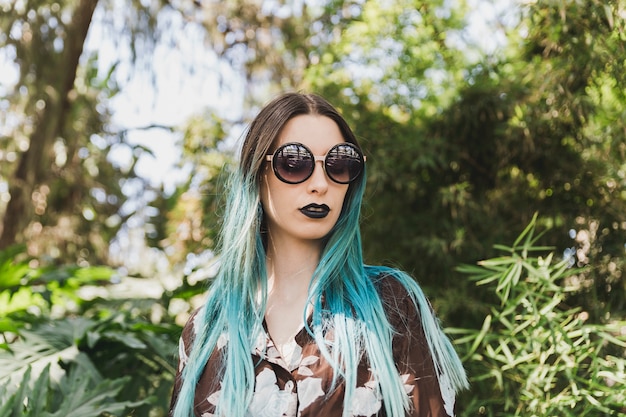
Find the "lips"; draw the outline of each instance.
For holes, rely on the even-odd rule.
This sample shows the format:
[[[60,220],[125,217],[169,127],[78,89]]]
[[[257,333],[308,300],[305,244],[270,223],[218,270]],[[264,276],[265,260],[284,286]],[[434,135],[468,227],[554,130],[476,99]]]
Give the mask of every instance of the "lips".
[[[329,213],[330,209],[327,205],[323,204],[319,205],[320,204],[310,204],[300,209],[301,213],[310,218],[317,219],[325,218]]]

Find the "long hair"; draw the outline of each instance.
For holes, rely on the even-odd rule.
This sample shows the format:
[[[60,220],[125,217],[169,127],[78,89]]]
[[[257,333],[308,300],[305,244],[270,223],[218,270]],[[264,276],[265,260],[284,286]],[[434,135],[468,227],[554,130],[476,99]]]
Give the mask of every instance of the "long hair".
[[[206,303],[196,318],[197,333],[186,365],[182,373],[183,379],[173,417],[188,417],[193,414],[195,388],[209,358],[223,344],[220,395],[216,415],[241,417],[245,415],[253,394],[255,375],[251,351],[262,328],[267,296],[267,281],[263,232],[263,212],[260,202],[260,177],[265,158],[286,123],[295,116],[309,114],[329,117],[336,123],[345,141],[359,145],[353,132],[338,111],[323,98],[311,94],[287,93],[275,99],[262,109],[249,127],[242,147],[239,168],[231,176],[225,217],[219,241],[220,264],[218,273],[208,292]],[[308,301],[314,306],[311,325],[306,327],[334,369],[333,386],[342,381],[345,387],[343,415],[348,417],[356,387],[356,370],[364,355],[377,380],[387,416],[402,416],[409,407],[408,398],[396,368],[391,351],[393,332],[373,280],[381,274],[394,275],[407,289],[417,306],[436,370],[449,376],[455,391],[465,387],[467,382],[462,366],[449,341],[430,312],[428,302],[416,282],[398,269],[364,266],[359,225],[360,211],[365,185],[365,171],[361,176],[349,185],[338,221],[325,239],[325,245],[309,288]],[[327,340],[324,335],[329,327],[333,333],[332,341]]]

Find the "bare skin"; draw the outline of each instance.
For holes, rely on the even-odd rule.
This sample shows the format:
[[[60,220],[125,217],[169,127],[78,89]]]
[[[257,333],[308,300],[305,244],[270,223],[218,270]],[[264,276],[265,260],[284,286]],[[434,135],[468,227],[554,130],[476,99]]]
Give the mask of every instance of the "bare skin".
[[[270,336],[281,353],[284,346],[293,342],[293,338],[304,325],[303,318],[312,312],[306,304],[309,286],[314,271],[319,261],[322,248],[322,240],[336,223],[348,188],[346,184],[338,184],[329,179],[323,169],[322,161],[318,161],[310,178],[299,184],[285,184],[276,178],[269,164],[265,167],[261,184],[261,200],[265,211],[268,230],[267,260],[268,294],[265,318]],[[300,142],[310,148],[315,155],[324,155],[333,146],[344,141],[338,127],[331,119],[322,116],[302,115],[291,119],[284,127],[277,141],[276,147],[288,142]],[[325,204],[331,209],[326,217],[313,219],[304,215],[300,209],[310,203]]]
[[[292,341],[297,332],[302,328],[309,284],[318,260],[319,252],[305,247],[296,248],[291,247],[280,250],[281,256],[275,258],[272,254],[268,254],[267,264],[268,268],[268,296],[265,317],[269,333],[280,351],[281,346]],[[307,310],[307,315],[310,314],[310,306]]]

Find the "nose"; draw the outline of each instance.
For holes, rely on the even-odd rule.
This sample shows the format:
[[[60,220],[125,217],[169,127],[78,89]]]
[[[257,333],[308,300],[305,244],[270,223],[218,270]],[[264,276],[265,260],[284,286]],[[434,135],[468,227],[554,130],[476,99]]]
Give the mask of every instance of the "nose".
[[[307,187],[309,192],[322,194],[326,192],[328,188],[328,182],[330,180],[325,173],[322,160],[316,160],[313,173],[307,182]]]

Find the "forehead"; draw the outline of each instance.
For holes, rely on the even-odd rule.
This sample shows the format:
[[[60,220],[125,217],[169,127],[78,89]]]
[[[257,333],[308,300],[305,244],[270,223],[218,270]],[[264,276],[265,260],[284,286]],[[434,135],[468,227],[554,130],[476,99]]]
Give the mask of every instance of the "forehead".
[[[339,143],[345,142],[340,130],[336,123],[328,117],[317,115],[299,115],[289,120],[282,129],[277,139],[276,147],[289,142],[299,142],[310,148],[315,154],[321,154],[325,152],[333,146]]]

